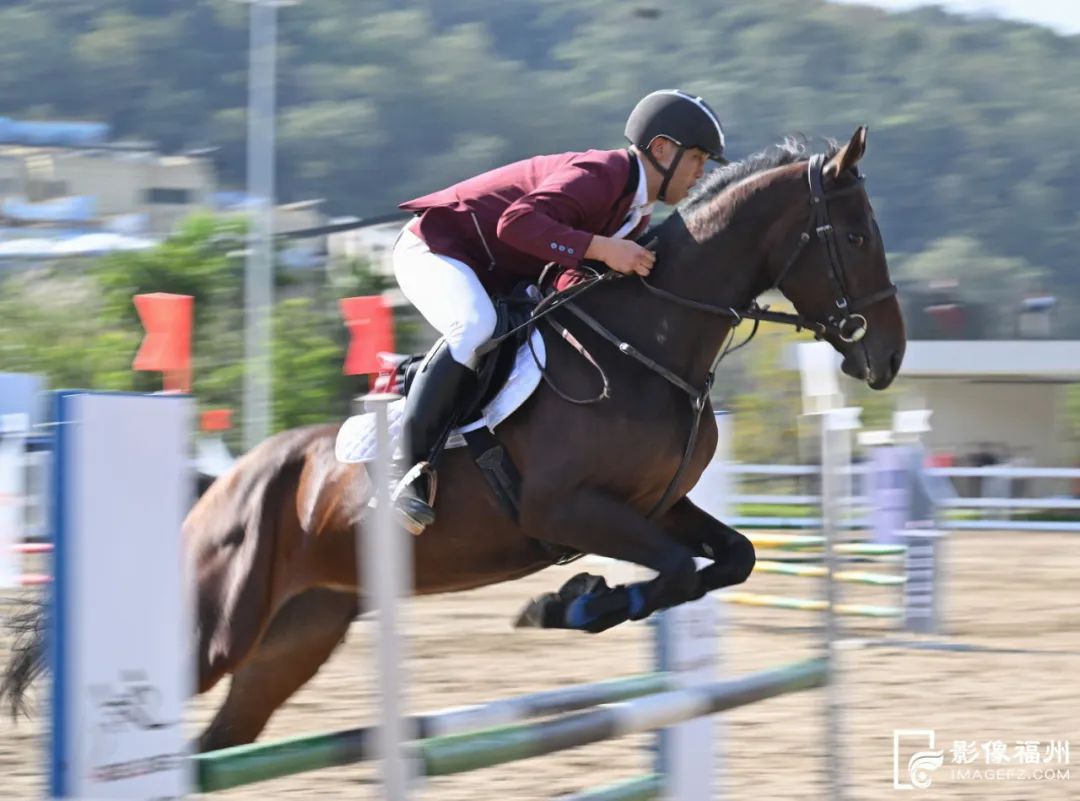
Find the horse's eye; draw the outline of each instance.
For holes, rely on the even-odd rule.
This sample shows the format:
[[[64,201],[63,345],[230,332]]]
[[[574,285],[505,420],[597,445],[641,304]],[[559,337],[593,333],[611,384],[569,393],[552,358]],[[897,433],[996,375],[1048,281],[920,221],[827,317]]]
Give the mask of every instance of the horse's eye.
[[[849,242],[856,247],[862,247],[865,243],[865,238],[861,235],[852,233],[847,236]]]

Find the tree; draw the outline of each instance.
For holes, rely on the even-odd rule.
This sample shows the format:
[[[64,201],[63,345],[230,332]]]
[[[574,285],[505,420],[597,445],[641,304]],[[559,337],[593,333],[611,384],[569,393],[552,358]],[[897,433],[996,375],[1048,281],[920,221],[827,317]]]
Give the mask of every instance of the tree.
[[[145,391],[160,390],[159,376],[131,371],[131,364],[143,334],[132,300],[135,293],[164,292],[194,295],[193,391],[202,408],[229,407],[235,410],[233,440],[242,427],[242,393],[244,348],[243,257],[235,249],[244,242],[245,224],[241,218],[199,216],[189,219],[174,236],[150,251],[115,254],[96,261],[39,267],[4,279],[0,300],[0,370],[44,373],[51,388],[69,387]],[[273,317],[273,428],[340,420],[348,413],[350,398],[365,389],[366,381],[341,375],[347,336],[337,305],[340,296],[380,293],[388,283],[364,262],[356,260],[302,280],[278,271],[278,301]],[[414,320],[400,320],[399,341],[422,347]]]
[[[785,326],[763,325],[750,345],[732,357],[732,363],[723,363],[718,373],[717,392],[725,392],[736,421],[733,454],[736,460],[748,462],[797,461],[799,449],[798,419],[801,412],[801,387],[798,371],[784,368],[784,352],[800,342],[807,341],[804,336]],[[734,384],[738,391],[727,390]],[[746,334],[737,329],[740,338]]]
[[[331,316],[320,310],[311,298],[292,298],[281,301],[277,306],[274,317],[274,339],[272,353],[274,395],[273,400],[273,426],[275,430],[342,419],[349,413],[350,381],[342,372],[343,353],[340,318]]]
[[[84,274],[39,267],[19,275],[6,277],[0,288],[0,371],[36,373],[45,375],[51,388],[93,388],[117,390],[150,389],[149,382],[141,382],[129,367],[140,337],[135,328],[118,329],[107,322],[103,313],[105,302],[99,287]]]

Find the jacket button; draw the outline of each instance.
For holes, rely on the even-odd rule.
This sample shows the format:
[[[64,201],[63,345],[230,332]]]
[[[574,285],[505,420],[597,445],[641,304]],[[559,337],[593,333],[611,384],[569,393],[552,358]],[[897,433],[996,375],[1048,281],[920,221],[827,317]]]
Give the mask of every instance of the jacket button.
[[[572,247],[567,249],[567,253],[571,255],[575,254],[574,253],[574,249]]]
[[[553,242],[550,243],[550,248],[554,250],[558,247],[557,243]]]
[[[564,245],[560,245],[559,244],[558,249],[560,252],[564,252],[566,251],[566,247]]]

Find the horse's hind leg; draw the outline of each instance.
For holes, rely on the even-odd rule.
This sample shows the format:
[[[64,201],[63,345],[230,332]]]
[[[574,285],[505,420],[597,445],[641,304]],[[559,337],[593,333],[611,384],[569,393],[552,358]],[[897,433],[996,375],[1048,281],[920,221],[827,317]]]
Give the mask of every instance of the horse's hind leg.
[[[315,588],[293,598],[275,615],[265,635],[244,665],[234,673],[225,701],[199,739],[199,751],[207,751],[252,742],[260,734],[274,712],[318,671],[345,636],[358,610],[358,600],[354,594]]]
[[[295,459],[269,472],[254,496],[239,504],[229,484],[215,484],[192,509],[184,523],[184,547],[187,560],[194,567],[197,601],[196,608],[198,692],[206,692],[227,674],[236,672],[263,638],[273,614],[291,594],[295,570],[285,570],[284,556],[300,534],[295,508],[296,489],[303,463]]]

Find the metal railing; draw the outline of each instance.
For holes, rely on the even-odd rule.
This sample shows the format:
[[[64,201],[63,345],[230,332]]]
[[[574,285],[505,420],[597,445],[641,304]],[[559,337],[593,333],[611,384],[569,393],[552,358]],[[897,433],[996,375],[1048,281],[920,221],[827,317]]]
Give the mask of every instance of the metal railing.
[[[929,476],[950,481],[954,494],[941,500],[941,527],[951,529],[982,529],[1016,531],[1080,531],[1080,498],[1064,492],[1057,494],[1035,493],[1019,482],[1038,481],[1043,488],[1050,481],[1068,483],[1080,479],[1080,469],[997,465],[984,467],[929,467],[926,471]],[[818,482],[821,470],[819,465],[782,465],[734,463],[729,468],[735,493],[730,502],[739,511],[731,522],[734,526],[817,529],[822,522],[817,512],[821,499],[819,494],[806,491],[806,484]],[[869,524],[864,512],[873,501],[863,489],[856,489],[850,505],[856,511],[852,523],[857,526]],[[863,486],[871,468],[865,462],[851,465],[850,474],[857,487]],[[791,514],[782,513],[749,514],[747,506],[768,506],[791,509]],[[778,492],[760,492],[761,483],[782,484]],[[754,485],[755,492],[740,492],[749,482]],[[956,479],[972,479],[958,488]],[[975,486],[979,494],[970,493]]]

